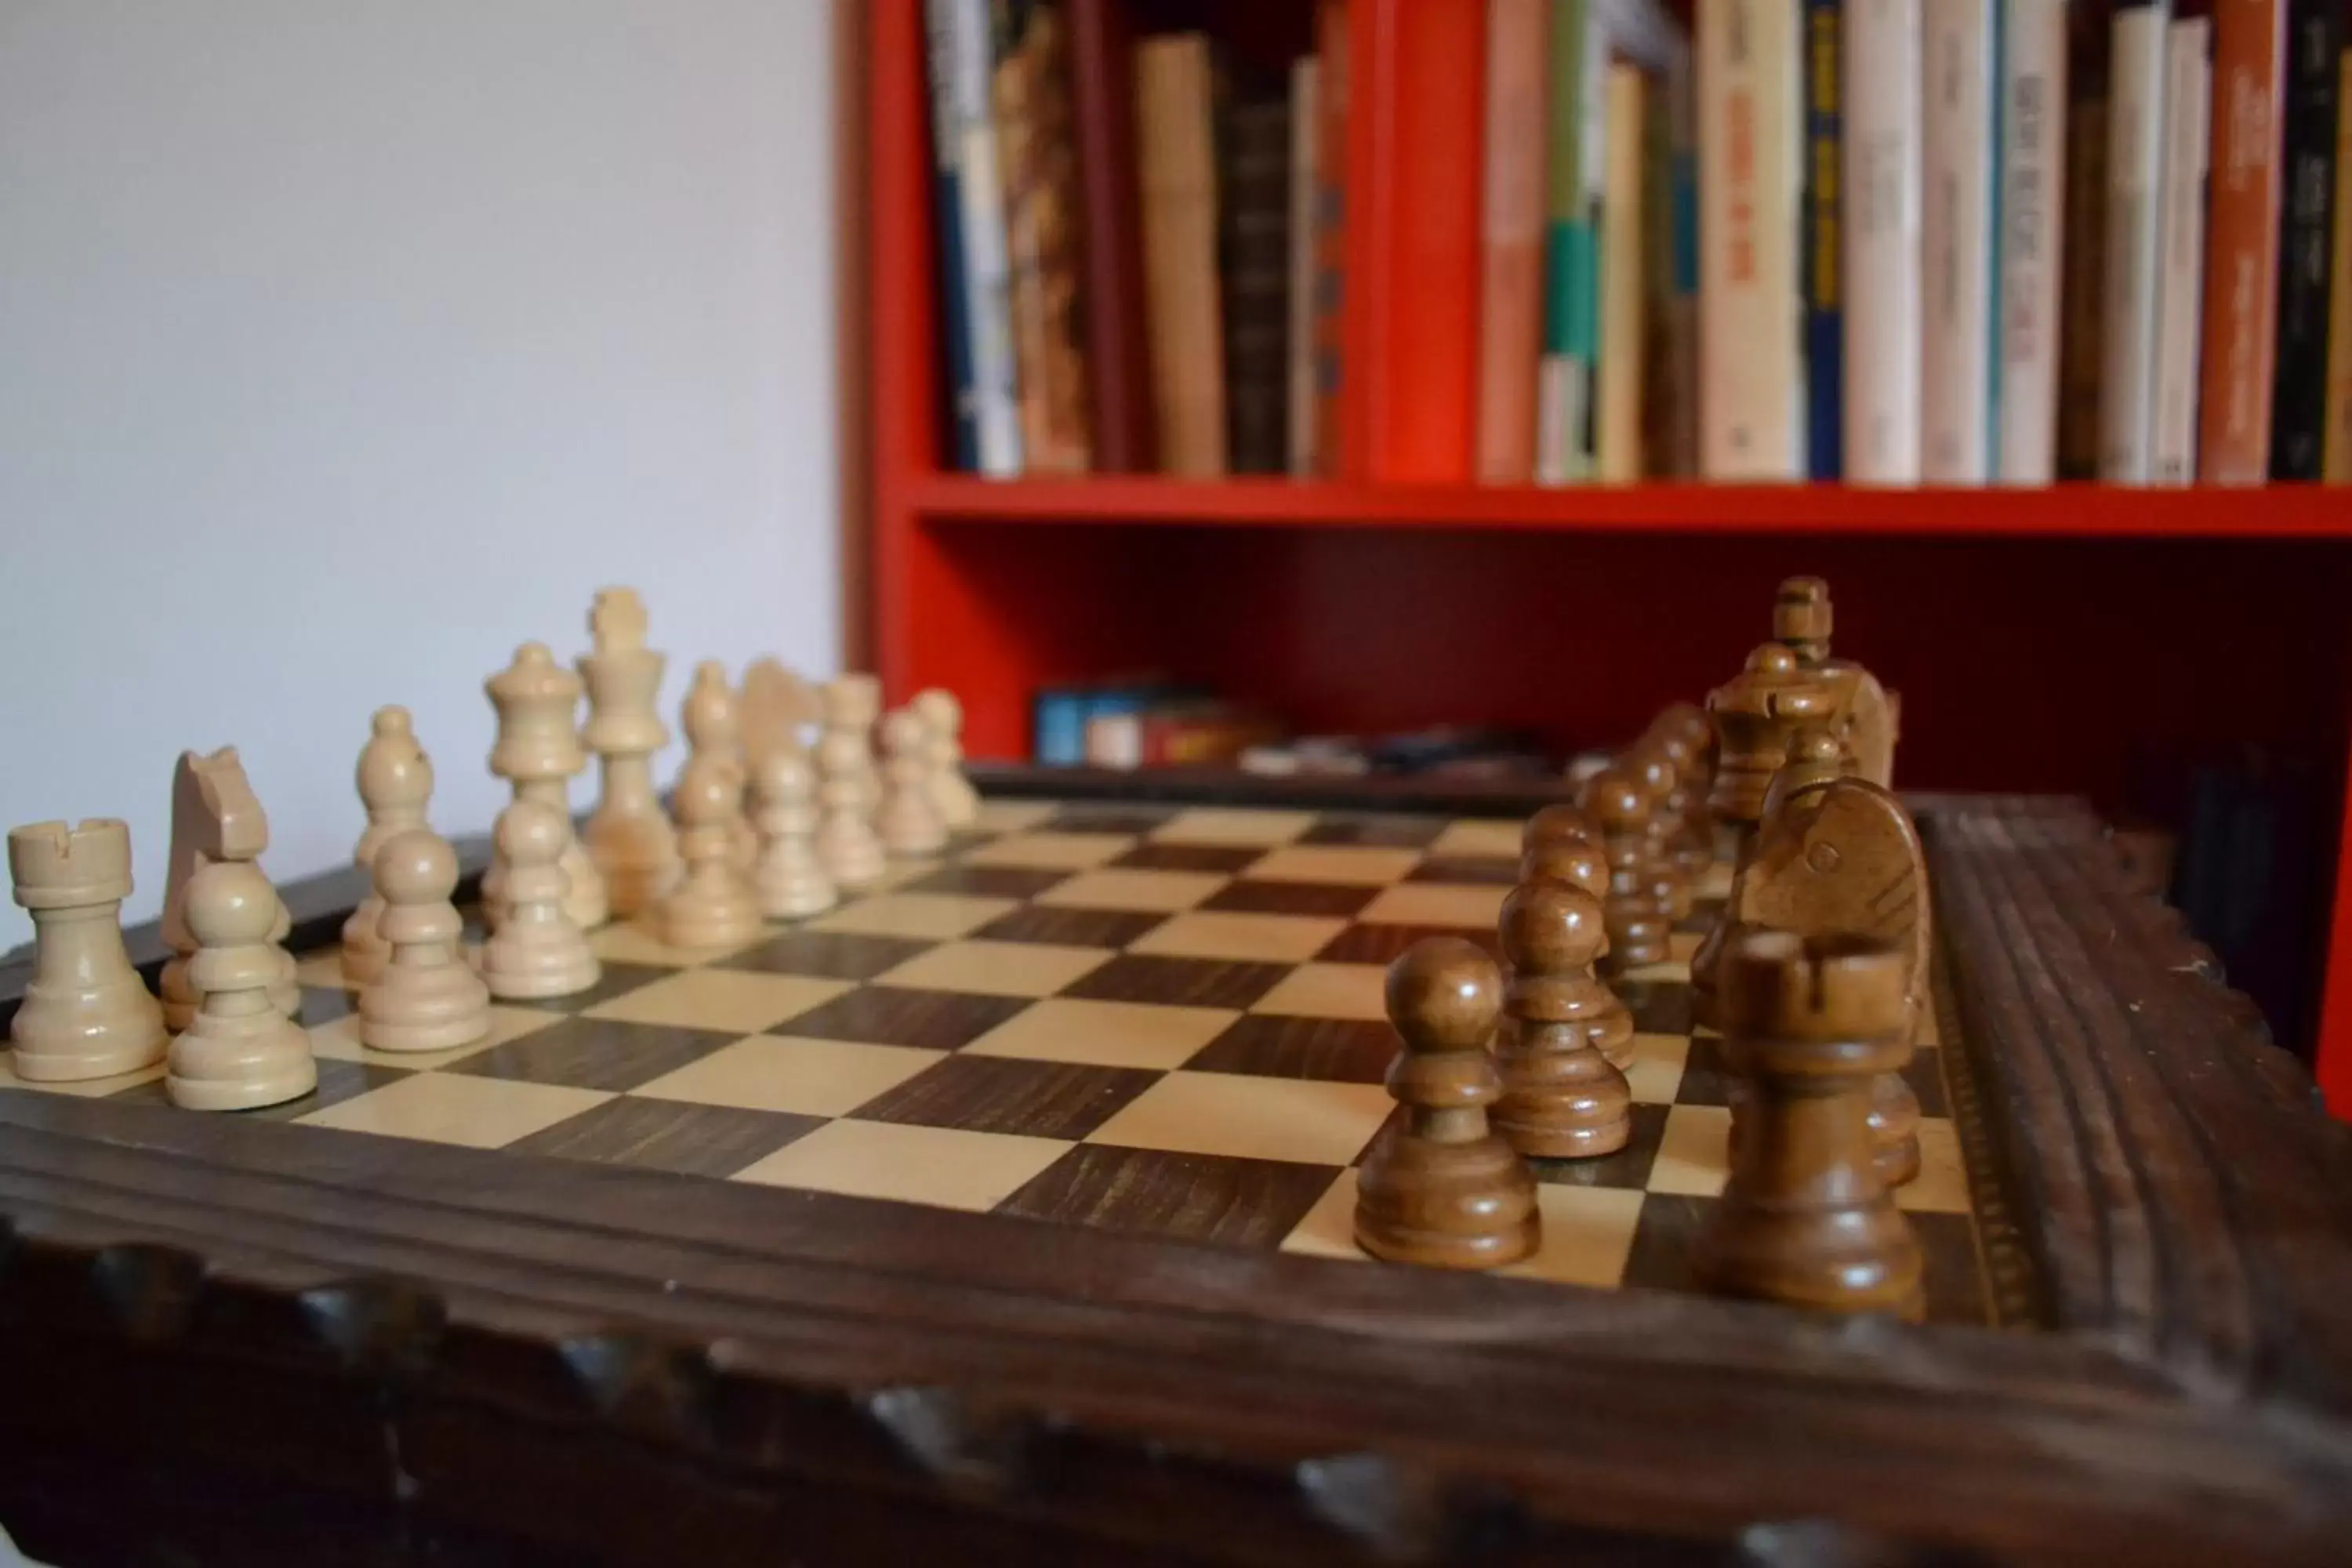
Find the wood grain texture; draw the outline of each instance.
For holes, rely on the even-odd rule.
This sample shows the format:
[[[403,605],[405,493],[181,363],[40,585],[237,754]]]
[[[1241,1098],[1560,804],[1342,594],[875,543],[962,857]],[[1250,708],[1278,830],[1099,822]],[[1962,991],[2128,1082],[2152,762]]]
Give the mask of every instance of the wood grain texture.
[[[1942,1022],[1954,1093],[1985,1102],[2004,1193],[2050,1332],[1833,1323],[1769,1307],[1318,1260],[1122,1234],[1117,1215],[1064,1226],[117,1103],[0,1091],[0,1513],[32,1554],[54,1562],[653,1563],[1120,1562],[2336,1563],[2352,1531],[2352,1154],[2302,1075],[2164,910],[2125,891],[2095,819],[2065,802],[1920,800],[1953,1015]],[[1291,1205],[1268,1194],[1197,1194],[1210,1235],[1231,1215]],[[298,921],[341,914],[299,883],[285,890]]]

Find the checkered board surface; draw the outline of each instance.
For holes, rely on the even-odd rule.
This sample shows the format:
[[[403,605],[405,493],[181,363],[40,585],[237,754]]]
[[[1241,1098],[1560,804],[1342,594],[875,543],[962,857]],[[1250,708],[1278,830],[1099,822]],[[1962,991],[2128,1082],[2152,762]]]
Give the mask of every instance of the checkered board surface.
[[[593,934],[604,973],[592,991],[543,1004],[498,1005],[487,1040],[446,1053],[389,1055],[362,1048],[332,949],[298,955],[320,1082],[305,1100],[248,1114],[372,1133],[1357,1259],[1350,1236],[1356,1163],[1394,1109],[1381,1081],[1397,1047],[1381,1005],[1385,965],[1422,936],[1451,931],[1493,946],[1496,915],[1516,876],[1517,820],[994,800],[942,857],[893,865],[886,887],[723,953],[677,952],[625,923]],[[1729,880],[1718,866],[1665,962],[1619,983],[1639,1026],[1630,1147],[1593,1162],[1537,1162],[1544,1238],[1539,1254],[1508,1272],[1591,1286],[1686,1287],[1689,1244],[1725,1180],[1728,1113],[1717,1039],[1691,1028],[1687,961]],[[1942,1059],[1931,1033],[1908,1074],[1923,1106],[1923,1174],[1897,1194],[1926,1247],[1931,1319],[1986,1322],[1995,1315]],[[161,1068],[125,1079],[41,1088],[164,1103]]]

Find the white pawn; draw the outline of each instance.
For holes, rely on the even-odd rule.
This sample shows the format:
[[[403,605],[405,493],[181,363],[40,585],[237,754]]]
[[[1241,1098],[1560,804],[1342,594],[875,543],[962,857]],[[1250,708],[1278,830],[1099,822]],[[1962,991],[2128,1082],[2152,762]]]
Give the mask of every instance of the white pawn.
[[[884,718],[879,731],[884,755],[882,799],[876,816],[876,829],[885,850],[892,856],[915,857],[933,853],[944,846],[948,833],[930,793],[929,732],[923,720],[910,710],[899,710]]]
[[[722,761],[734,769],[738,784],[738,802],[727,825],[736,868],[747,872],[757,856],[757,838],[740,806],[740,789],[745,781],[743,747],[737,716],[734,692],[721,662],[713,659],[698,662],[681,710],[681,726],[689,745],[688,763],[706,756]]]
[[[561,864],[567,826],[554,809],[541,802],[515,802],[500,814],[494,830],[494,852],[504,868],[508,916],[483,946],[479,971],[493,998],[534,999],[570,995],[595,984],[602,966],[565,907],[570,879]]]
[[[860,794],[858,810],[870,821],[878,807],[881,791],[873,752],[874,729],[881,712],[881,688],[877,678],[870,674],[846,673],[819,689],[824,736],[841,734],[855,744],[835,750],[837,766],[828,769],[820,763],[820,773],[855,776]]]
[[[252,861],[224,860],[203,866],[187,880],[183,915],[197,946],[188,963],[189,981],[200,999],[189,1028],[173,1040],[168,1055],[167,1092],[173,1104],[197,1110],[238,1110],[280,1104],[313,1091],[318,1077],[308,1034],[280,1011],[268,995],[279,952],[268,937],[280,908],[276,891]]]
[[[26,1081],[82,1081],[146,1068],[163,1059],[169,1040],[160,1005],[128,961],[119,921],[120,904],[132,889],[129,829],[120,819],[89,819],[71,828],[59,820],[13,829],[7,837],[15,900],[31,913],[37,936],[33,973],[11,1027],[16,1075]]]
[[[380,973],[359,994],[361,1043],[386,1053],[448,1050],[485,1037],[490,1026],[488,990],[459,951],[464,921],[451,900],[459,877],[452,847],[428,828],[413,828],[394,836],[378,848],[373,871],[375,888],[386,903],[379,931],[392,951]]]
[[[814,773],[806,756],[795,748],[762,751],[754,764],[752,819],[761,837],[760,853],[751,876],[760,912],[769,919],[790,919],[812,914],[834,906],[838,895],[814,852],[814,837],[817,826]]]
[[[978,816],[978,795],[962,772],[963,751],[960,738],[963,717],[961,704],[951,692],[936,688],[919,692],[910,704],[929,731],[929,789],[942,821],[950,831],[974,826]]]
[[[372,872],[374,856],[383,842],[400,832],[426,826],[425,808],[435,782],[431,763],[415,740],[409,711],[402,706],[380,708],[373,717],[371,738],[361,752],[355,771],[356,786],[369,822],[354,850],[354,864]],[[341,932],[341,972],[347,984],[360,987],[374,978],[390,953],[377,929],[385,903],[372,883],[368,892],[346,921]]]
[[[860,733],[845,730],[828,730],[817,749],[819,822],[815,847],[820,862],[840,889],[858,892],[877,885],[886,873],[884,850],[868,817],[867,781],[871,772],[870,755]]]
[[[681,882],[659,905],[656,935],[669,947],[690,950],[731,947],[750,942],[761,931],[761,917],[747,879],[735,861],[734,825],[740,820],[741,778],[733,762],[705,752],[691,759],[674,793],[673,806],[680,829],[679,841],[686,869]]]

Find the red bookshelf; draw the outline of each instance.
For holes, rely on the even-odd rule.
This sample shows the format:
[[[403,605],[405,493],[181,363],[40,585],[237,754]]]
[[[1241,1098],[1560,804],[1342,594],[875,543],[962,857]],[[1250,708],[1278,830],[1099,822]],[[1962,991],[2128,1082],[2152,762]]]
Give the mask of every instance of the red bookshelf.
[[[1418,414],[1414,385],[1471,374],[1464,300],[1420,291],[1432,247],[1475,237],[1475,105],[1454,101],[1460,43],[1422,37],[1431,7],[1399,0],[1354,0],[1348,23],[1357,70],[1350,135],[1342,481],[1178,481],[1139,475],[1003,482],[942,470],[921,0],[876,0],[867,40],[871,586],[877,663],[891,701],[936,683],[962,695],[973,756],[1024,757],[1030,696],[1040,685],[1162,669],[1272,705],[1304,729],[1347,731],[1475,721],[1530,725],[1566,746],[1632,733],[1664,701],[1704,695],[1765,635],[1773,584],[1796,571],[1825,574],[1837,595],[1839,647],[1872,665],[1905,699],[1902,779],[1916,787],[2074,792],[2121,813],[2170,764],[2251,748],[2315,778],[2336,859],[2352,847],[2343,805],[2352,698],[2352,490],[2318,489],[2140,490],[2074,484],[2031,491],[1668,484],[1558,490],[1444,482],[1467,468],[1467,432]],[[2324,948],[2326,985],[2311,1009],[2317,1074],[2337,1114],[2352,1115],[2352,879],[2310,941]],[[1142,16],[1220,26],[1233,5],[1141,5]]]

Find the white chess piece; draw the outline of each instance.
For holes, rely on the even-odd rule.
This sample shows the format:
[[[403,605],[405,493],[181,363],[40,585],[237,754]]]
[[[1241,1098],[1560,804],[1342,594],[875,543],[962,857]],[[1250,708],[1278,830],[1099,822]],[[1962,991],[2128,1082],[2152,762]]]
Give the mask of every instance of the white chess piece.
[[[646,613],[635,590],[613,587],[597,593],[590,619],[595,650],[575,661],[588,694],[591,716],[581,738],[601,762],[601,800],[581,836],[590,858],[604,879],[611,914],[625,918],[649,909],[673,887],[681,869],[674,829],[655,792],[651,760],[670,740],[656,704],[667,659],[646,647]]]
[[[874,730],[880,714],[880,685],[876,676],[849,672],[820,688],[824,738],[842,737],[846,743],[835,748],[835,763],[830,768],[820,760],[820,779],[829,776],[853,781],[858,791],[857,811],[870,821],[878,807],[881,791],[873,750]]]
[[[876,828],[885,851],[896,857],[917,857],[935,852],[944,846],[948,834],[930,794],[929,731],[923,720],[911,710],[902,709],[885,717],[879,730],[884,754],[882,799],[876,816]]]
[[[355,771],[356,786],[369,822],[354,849],[354,864],[372,874],[369,891],[346,921],[341,934],[341,972],[347,984],[365,985],[380,970],[390,952],[377,931],[384,903],[372,884],[373,858],[383,843],[402,831],[426,826],[425,810],[434,782],[431,762],[415,740],[409,710],[397,705],[379,709],[372,719],[371,738],[362,751]]]
[[[183,915],[198,945],[188,964],[189,980],[201,1000],[189,1027],[171,1042],[166,1090],[173,1104],[198,1110],[236,1110],[279,1104],[309,1093],[316,1087],[316,1067],[307,1032],[280,1011],[268,995],[279,951],[268,939],[280,907],[276,891],[255,865],[247,860],[219,860],[200,868],[185,884]]]
[[[884,850],[868,817],[866,779],[871,765],[866,744],[860,734],[849,730],[829,730],[817,750],[819,821],[815,847],[820,861],[839,889],[860,892],[878,884],[886,873]]]
[[[378,848],[373,872],[375,887],[387,904],[379,928],[391,951],[383,968],[358,996],[361,1041],[370,1048],[389,1052],[448,1050],[485,1037],[490,1026],[488,990],[459,951],[464,921],[451,901],[459,876],[452,847],[429,829],[415,827],[394,836]]]
[[[909,705],[923,720],[929,736],[929,788],[943,823],[951,831],[974,826],[978,816],[978,795],[962,771],[963,751],[960,738],[963,717],[961,704],[952,693],[936,687],[919,693]]]
[[[596,984],[602,969],[585,937],[563,907],[570,883],[560,863],[566,826],[555,810],[541,802],[517,801],[501,813],[494,830],[494,851],[505,870],[507,916],[482,948],[479,972],[493,998],[536,999],[574,994]]]
[[[807,757],[796,748],[763,751],[754,764],[752,820],[761,836],[761,852],[751,873],[754,894],[761,913],[769,919],[793,919],[834,907],[838,896],[817,857],[814,842],[818,821],[814,772]]]
[[[15,901],[29,911],[37,931],[33,973],[10,1029],[16,1075],[26,1081],[52,1082],[98,1079],[148,1068],[163,1059],[169,1042],[160,1003],[147,989],[128,960],[119,921],[120,903],[132,890],[129,826],[119,819],[89,819],[73,827],[58,820],[12,829],[7,837]]]
[[[510,666],[484,683],[498,717],[498,736],[488,762],[491,773],[513,784],[514,798],[536,800],[551,806],[564,817],[566,844],[561,862],[572,885],[565,907],[583,931],[595,929],[609,918],[609,904],[602,877],[572,830],[567,781],[586,767],[575,721],[583,685],[578,674],[559,665],[544,644],[534,642],[520,647]],[[485,917],[494,924],[504,911],[504,891],[492,875],[482,882],[481,901]]]
[[[735,863],[733,825],[740,819],[741,780],[737,766],[719,754],[703,753],[691,760],[673,795],[686,868],[681,881],[658,908],[657,934],[665,945],[688,950],[725,948],[749,942],[761,932],[762,921],[747,879]]]
[[[745,782],[744,752],[736,713],[734,690],[719,660],[705,660],[698,663],[681,710],[681,724],[689,746],[688,767],[698,758],[709,757],[733,769],[738,785],[737,802],[726,825],[735,867],[747,872],[757,856],[757,837],[741,809],[741,787]]]
[[[176,763],[172,789],[172,831],[162,923],[163,938],[172,953],[158,979],[165,1026],[175,1034],[191,1027],[201,998],[187,972],[198,943],[182,914],[187,884],[205,864],[224,860],[256,862],[268,845],[268,824],[234,747],[223,747],[209,754],[184,752]],[[293,957],[280,944],[290,931],[290,915],[278,900],[267,940],[274,947],[273,972],[265,988],[273,1005],[289,1017],[299,1010],[300,994]]]

